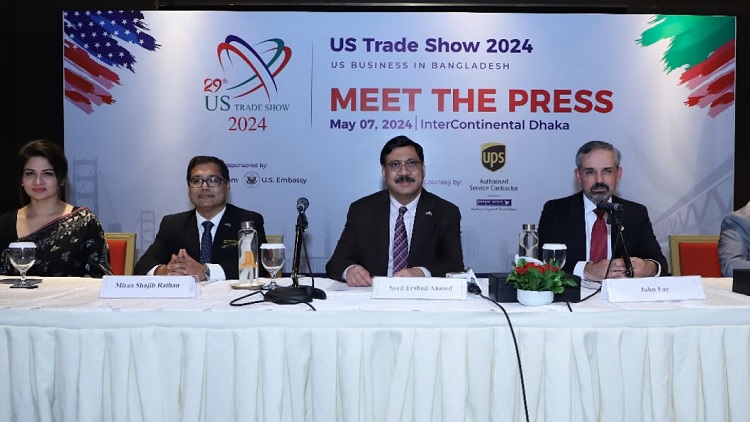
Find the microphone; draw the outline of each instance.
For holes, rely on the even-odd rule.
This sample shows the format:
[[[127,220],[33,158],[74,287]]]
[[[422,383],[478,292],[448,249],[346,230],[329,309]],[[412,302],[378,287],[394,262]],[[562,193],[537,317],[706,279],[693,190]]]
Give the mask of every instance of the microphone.
[[[475,274],[471,268],[467,268],[464,272],[451,273],[447,273],[446,276],[448,278],[465,278],[467,281],[467,291],[474,294],[481,295],[482,293],[481,288],[477,282],[477,278]]]
[[[308,207],[309,203],[308,199],[304,197],[300,197],[297,201],[297,211],[300,213],[304,213]]]
[[[304,241],[304,232],[308,225],[308,221],[305,212],[309,205],[308,199],[304,197],[300,197],[297,201],[297,210],[298,212],[297,223],[295,227],[295,237],[293,258],[292,267],[292,273],[293,287],[299,287],[299,272],[301,253],[301,248]]]
[[[600,209],[607,211],[609,213],[622,212],[624,209],[623,205],[619,203],[613,203],[605,201],[601,201],[597,203],[597,208]]]

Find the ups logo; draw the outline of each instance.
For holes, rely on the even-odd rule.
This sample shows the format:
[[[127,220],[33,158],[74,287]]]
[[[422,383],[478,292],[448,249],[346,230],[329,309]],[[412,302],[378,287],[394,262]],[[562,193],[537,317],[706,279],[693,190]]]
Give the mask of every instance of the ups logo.
[[[481,157],[482,165],[490,171],[494,172],[504,167],[506,155],[506,147],[504,144],[496,143],[486,143],[481,146]]]

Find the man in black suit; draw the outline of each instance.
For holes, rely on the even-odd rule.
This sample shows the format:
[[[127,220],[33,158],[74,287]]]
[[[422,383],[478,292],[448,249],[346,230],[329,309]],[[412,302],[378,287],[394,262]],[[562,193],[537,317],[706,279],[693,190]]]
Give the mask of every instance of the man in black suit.
[[[162,220],[154,242],[140,258],[135,267],[135,274],[144,275],[195,275],[200,281],[213,280],[238,279],[238,252],[237,248],[238,232],[243,221],[252,221],[258,234],[259,245],[266,241],[262,214],[242,209],[226,202],[230,187],[229,170],[223,160],[212,156],[196,156],[190,161],[187,170],[188,195],[195,208],[185,212],[165,216]],[[206,246],[201,252],[202,244]]]
[[[612,195],[622,176],[621,153],[609,143],[598,141],[591,141],[579,148],[576,157],[576,167],[574,174],[582,190],[574,195],[549,201],[544,205],[540,219],[538,231],[540,244],[551,243],[562,243],[567,245],[567,259],[563,269],[588,280],[600,281],[605,278],[618,278],[626,276],[626,269],[621,246],[617,246],[616,232],[608,223],[606,227],[606,258],[592,260],[592,231],[597,218],[597,204],[602,201],[621,204],[624,210],[622,214],[622,233],[632,264],[635,277],[646,277],[657,276],[667,268],[667,262],[655,237],[646,207],[640,204],[622,199]]]
[[[345,281],[352,286],[370,286],[373,276],[415,277],[434,276],[443,277],[448,272],[464,271],[460,227],[460,211],[455,205],[423,189],[422,185],[425,173],[424,156],[422,146],[405,136],[398,136],[387,142],[380,153],[381,171],[387,185],[386,189],[360,199],[350,205],[345,226],[334,252],[326,266],[327,273],[330,278]],[[398,251],[403,243],[405,247],[400,258]]]

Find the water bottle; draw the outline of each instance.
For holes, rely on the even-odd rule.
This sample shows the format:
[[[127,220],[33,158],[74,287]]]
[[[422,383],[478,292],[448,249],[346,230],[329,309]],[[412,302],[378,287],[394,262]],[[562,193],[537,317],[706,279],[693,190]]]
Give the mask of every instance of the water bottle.
[[[538,250],[539,238],[534,224],[522,224],[522,230],[519,236],[519,248],[518,255],[521,257],[530,257],[538,259]]]
[[[238,254],[239,284],[252,285],[256,285],[260,284],[258,276],[258,238],[257,231],[254,229],[252,221],[245,221],[241,223],[241,228],[238,233]]]

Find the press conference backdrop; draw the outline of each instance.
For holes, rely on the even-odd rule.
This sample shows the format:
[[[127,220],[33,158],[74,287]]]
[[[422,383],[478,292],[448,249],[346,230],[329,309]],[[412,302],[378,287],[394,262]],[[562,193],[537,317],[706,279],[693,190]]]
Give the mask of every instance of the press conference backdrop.
[[[297,198],[309,198],[307,248],[314,272],[322,272],[343,227],[349,203],[384,187],[379,161],[380,148],[393,136],[405,134],[425,147],[426,189],[457,204],[462,212],[462,238],[466,264],[481,272],[508,270],[522,223],[537,223],[544,201],[575,193],[574,156],[579,145],[596,138],[614,143],[623,153],[623,177],[617,193],[647,205],[658,238],[666,252],[668,236],[675,233],[718,233],[721,217],[732,209],[734,138],[735,21],[734,17],[566,14],[383,13],[133,11],[64,12],[65,144],[70,164],[71,202],[94,209],[107,231],[137,232],[139,255],[152,242],[162,216],[190,209],[185,178],[187,162],[193,155],[217,155],[230,165],[232,203],[264,214],[267,233],[284,234],[288,249],[293,248]]]

